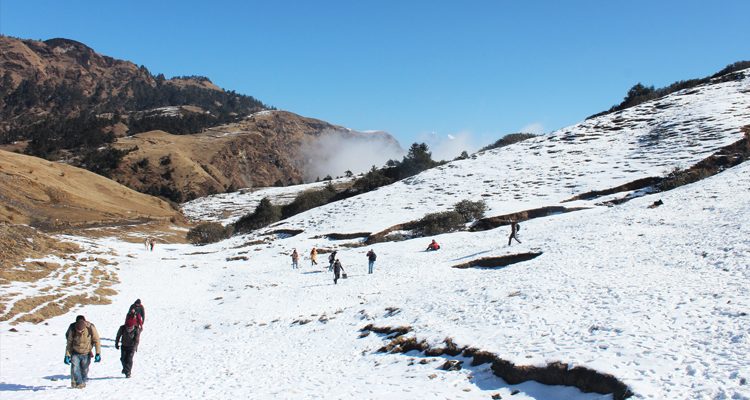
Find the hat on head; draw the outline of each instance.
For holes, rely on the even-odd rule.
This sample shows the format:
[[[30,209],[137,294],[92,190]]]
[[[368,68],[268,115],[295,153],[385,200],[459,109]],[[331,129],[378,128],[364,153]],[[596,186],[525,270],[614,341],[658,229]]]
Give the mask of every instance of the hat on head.
[[[138,298],[135,302],[135,304],[139,304],[140,305],[141,304],[141,300],[139,299]]]
[[[76,322],[82,321],[86,321],[85,317],[82,315],[78,315],[76,318]]]

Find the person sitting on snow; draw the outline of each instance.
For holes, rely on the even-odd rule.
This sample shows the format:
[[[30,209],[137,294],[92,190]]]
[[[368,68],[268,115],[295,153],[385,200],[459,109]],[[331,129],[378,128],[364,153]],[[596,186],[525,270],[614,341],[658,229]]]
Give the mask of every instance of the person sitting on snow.
[[[440,245],[433,239],[426,249],[426,251],[435,251],[440,249]]]

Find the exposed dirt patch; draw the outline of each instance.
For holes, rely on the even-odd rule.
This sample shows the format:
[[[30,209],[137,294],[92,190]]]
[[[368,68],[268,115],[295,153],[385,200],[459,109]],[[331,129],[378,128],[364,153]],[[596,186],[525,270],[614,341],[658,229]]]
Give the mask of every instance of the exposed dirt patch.
[[[298,229],[275,229],[277,230],[270,231],[263,236],[268,236],[273,235],[285,237],[292,237],[300,234],[304,232],[304,230]]]
[[[8,313],[0,317],[0,321],[6,321],[19,314],[27,313],[33,310],[43,304],[63,297],[62,293],[61,294],[47,295],[26,298],[16,301]]]
[[[38,323],[55,316],[64,314],[73,307],[86,304],[108,304],[111,296],[118,293],[110,287],[119,281],[113,269],[117,263],[98,255],[79,256],[82,250],[77,244],[63,241],[28,226],[4,224],[0,223],[0,284],[11,286],[13,292],[4,293],[0,300],[0,320],[9,321],[13,324],[24,322]],[[58,257],[60,262],[40,261],[44,257]],[[78,293],[72,297],[68,294],[72,292]]]
[[[451,338],[445,338],[443,347],[429,345],[425,340],[418,340],[415,336],[405,337],[406,331],[391,339],[388,344],[379,349],[378,352],[399,353],[406,353],[412,351],[418,351],[430,357],[441,356],[460,356],[473,359],[470,365],[474,366],[491,362],[491,369],[495,375],[513,385],[532,380],[547,385],[559,385],[575,387],[585,393],[612,394],[614,400],[622,400],[632,397],[634,394],[627,385],[612,375],[603,373],[587,368],[579,366],[573,367],[566,363],[560,362],[552,362],[544,366],[516,365],[511,362],[502,359],[493,353],[466,346],[462,347],[457,346]],[[402,330],[387,327],[375,327],[370,324],[361,330],[368,332],[398,333]],[[442,366],[453,370],[461,368],[461,362],[447,363]]]
[[[588,209],[587,207],[575,207],[549,206],[550,207],[545,207],[521,211],[514,213],[480,219],[469,227],[469,231],[473,232],[494,229],[503,226],[510,225],[511,221],[515,221],[519,222],[542,217],[570,212],[578,211]]]
[[[353,233],[331,233],[312,237],[313,239],[317,239],[326,238],[330,240],[345,240],[362,238],[366,238],[370,236],[372,232],[357,232]]]
[[[524,253],[495,257],[488,257],[472,260],[468,262],[452,266],[452,268],[464,269],[471,268],[502,268],[517,263],[531,260],[541,255],[540,251],[535,253]]]
[[[596,190],[583,193],[562,201],[564,203],[579,200],[589,200],[604,196],[622,192],[628,192],[642,189],[653,186],[661,182],[664,179],[660,177],[647,177],[614,187],[602,190]]]
[[[47,276],[53,271],[59,268],[57,264],[39,261],[23,262],[29,258],[40,258],[50,255],[57,256],[63,259],[71,259],[73,254],[82,251],[77,244],[61,241],[28,226],[6,224],[0,223],[0,268],[0,284],[12,281],[32,282]]]

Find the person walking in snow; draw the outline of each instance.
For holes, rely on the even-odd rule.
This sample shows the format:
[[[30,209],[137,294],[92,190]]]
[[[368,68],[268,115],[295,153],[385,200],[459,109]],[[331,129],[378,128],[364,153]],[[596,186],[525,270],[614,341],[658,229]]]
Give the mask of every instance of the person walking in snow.
[[[334,280],[334,284],[337,284],[337,282],[340,278],[342,272],[346,273],[345,272],[341,263],[340,260],[336,259],[333,264]]]
[[[373,272],[374,264],[376,260],[377,257],[375,253],[371,248],[367,253],[368,261],[368,274],[372,274]]]
[[[518,233],[520,229],[520,225],[516,221],[512,221],[511,224],[511,232],[508,241],[508,245],[510,246],[514,238],[520,245],[520,241],[517,237],[517,233]]]
[[[146,237],[144,240],[144,245],[146,250],[148,251],[150,248],[150,237]]]
[[[120,326],[117,332],[115,342],[115,348],[121,350],[121,355],[120,359],[123,367],[122,372],[126,378],[130,378],[133,365],[133,357],[138,348],[141,330],[138,325],[138,321],[139,315],[133,312],[131,317],[126,320],[125,324]]]
[[[298,263],[299,255],[296,249],[295,247],[291,255],[292,261],[292,265],[293,269],[298,269]]]
[[[129,315],[130,316],[131,312],[135,312],[138,315],[139,319],[138,327],[142,330],[143,328],[143,324],[145,321],[145,309],[140,299],[137,299],[130,307],[128,313],[126,316],[126,321]]]
[[[150,251],[153,251],[156,239],[152,237],[150,237],[149,240]]]
[[[435,251],[440,249],[440,245],[433,239],[426,249],[426,251]]]
[[[96,349],[95,362],[101,362],[101,347],[100,338],[95,326],[91,323],[87,321],[83,315],[78,315],[75,322],[70,325],[66,333],[66,350],[64,363],[71,366],[71,387],[76,388],[85,388],[88,377],[88,371],[93,354],[92,349]]]
[[[337,251],[334,250],[329,256],[328,258],[329,264],[328,271],[332,271],[333,269],[334,263],[336,260]]]
[[[312,266],[316,266],[318,265],[317,261],[317,257],[318,251],[317,253],[317,248],[313,247],[310,253],[311,265]]]

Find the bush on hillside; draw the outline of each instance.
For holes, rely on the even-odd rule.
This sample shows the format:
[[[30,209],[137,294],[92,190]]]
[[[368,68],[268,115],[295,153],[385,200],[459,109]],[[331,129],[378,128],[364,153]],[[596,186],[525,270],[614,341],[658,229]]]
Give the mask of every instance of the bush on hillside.
[[[479,152],[484,151],[492,149],[504,147],[515,143],[523,141],[530,138],[536,137],[536,135],[529,133],[512,133],[514,134],[509,134],[501,138],[495,142],[480,149]]]
[[[282,214],[281,207],[272,204],[270,200],[265,196],[260,202],[253,213],[247,214],[234,223],[234,231],[237,233],[246,233],[269,225],[280,220]]]
[[[197,245],[202,245],[217,242],[229,238],[231,235],[233,230],[231,225],[226,227],[216,222],[208,222],[206,223],[202,223],[188,231],[186,238],[190,243]]]
[[[652,86],[647,87],[639,83],[630,88],[626,96],[621,103],[613,106],[608,110],[590,116],[585,119],[589,119],[604,115],[638,105],[644,102],[665,96],[678,91],[691,88],[708,83],[713,79],[721,78],[718,80],[723,82],[742,79],[742,74],[737,72],[750,67],[750,61],[740,61],[729,65],[720,71],[708,77],[677,81],[665,87],[656,89]]]
[[[373,165],[372,169],[365,174],[361,177],[355,180],[353,187],[357,192],[362,193],[368,192],[389,184],[394,182],[384,174],[381,170],[376,168]]]
[[[475,201],[466,200],[462,200],[454,205],[454,210],[463,217],[464,222],[469,222],[483,218],[487,207],[485,202],[483,200]]]
[[[422,219],[417,222],[418,227],[414,230],[418,235],[425,236],[429,236],[462,230],[464,227],[464,217],[459,213],[455,211],[444,211],[425,215]]]
[[[323,189],[317,190],[309,190],[298,194],[292,202],[282,207],[281,214],[283,218],[287,218],[305,211],[327,204],[330,200],[336,196],[336,190],[330,182]]]

